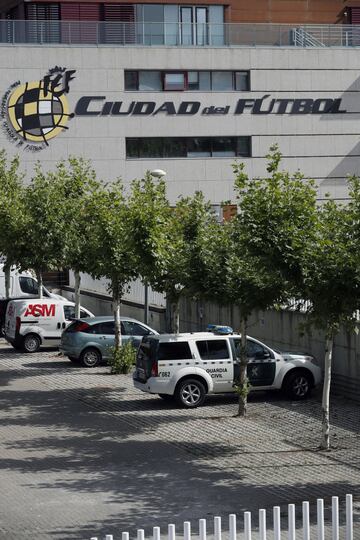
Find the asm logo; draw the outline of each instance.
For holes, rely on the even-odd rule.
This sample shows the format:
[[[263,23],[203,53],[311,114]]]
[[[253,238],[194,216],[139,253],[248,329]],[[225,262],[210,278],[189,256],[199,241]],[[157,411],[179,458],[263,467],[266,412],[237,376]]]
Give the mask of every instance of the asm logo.
[[[24,317],[30,316],[39,317],[41,316],[46,317],[54,317],[55,315],[55,304],[48,305],[46,304],[29,304],[29,305],[24,314]]]

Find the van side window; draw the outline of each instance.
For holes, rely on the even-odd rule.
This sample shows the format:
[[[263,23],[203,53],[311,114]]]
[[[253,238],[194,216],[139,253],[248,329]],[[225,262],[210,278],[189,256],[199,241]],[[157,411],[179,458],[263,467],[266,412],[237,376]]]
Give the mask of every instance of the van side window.
[[[206,360],[227,359],[229,358],[229,352],[226,340],[210,340],[206,341],[198,341],[196,342],[199,353],[202,360]]]
[[[64,316],[66,321],[73,320],[75,317],[75,307],[70,305],[65,305],[63,306],[64,312]]]
[[[34,279],[30,277],[20,276],[19,278],[19,282],[21,290],[23,293],[36,295],[37,293],[38,295],[38,284]]]
[[[170,343],[160,343],[158,351],[158,360],[183,360],[192,359],[190,348],[188,342],[174,342]]]

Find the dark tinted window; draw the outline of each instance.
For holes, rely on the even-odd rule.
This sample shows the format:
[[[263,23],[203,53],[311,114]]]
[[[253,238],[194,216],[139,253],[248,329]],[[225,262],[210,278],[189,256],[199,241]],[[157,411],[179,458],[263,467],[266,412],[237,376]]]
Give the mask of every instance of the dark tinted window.
[[[64,307],[63,305],[65,321],[66,320],[71,320],[75,318],[75,308],[74,306],[66,305]]]
[[[22,293],[23,292],[27,294],[38,294],[38,284],[33,278],[29,277],[19,277],[19,282]]]
[[[115,335],[114,324],[113,320],[108,322],[98,323],[99,324],[92,325],[88,332],[88,333],[100,335],[99,334]]]
[[[261,345],[251,340],[247,340],[246,344],[246,348],[247,356],[250,358],[256,357],[254,356],[258,354],[260,355],[263,354],[268,351]],[[238,358],[240,355],[241,340],[239,339],[234,340],[236,355]]]
[[[137,323],[132,321],[122,321],[122,323],[124,330],[124,334],[134,336],[144,336],[149,334],[150,332],[148,329]]]
[[[174,342],[172,343],[160,343],[158,353],[158,360],[174,360],[191,359],[192,357],[190,349],[188,342]]]
[[[229,358],[229,353],[226,340],[211,340],[207,341],[198,341],[196,342],[199,352],[201,359],[205,360],[224,359]]]

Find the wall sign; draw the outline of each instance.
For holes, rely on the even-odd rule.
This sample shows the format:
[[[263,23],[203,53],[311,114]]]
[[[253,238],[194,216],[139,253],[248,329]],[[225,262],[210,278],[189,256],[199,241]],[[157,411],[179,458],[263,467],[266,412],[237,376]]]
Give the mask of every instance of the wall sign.
[[[22,83],[18,81],[11,85],[2,98],[1,107],[2,126],[10,140],[20,147],[35,152],[47,147],[50,140],[69,127],[65,124],[74,116],[102,117],[107,116],[154,116],[164,114],[168,116],[225,116],[229,114],[240,115],[246,113],[254,115],[285,115],[332,114],[347,113],[341,108],[342,98],[294,99],[285,98],[277,99],[268,94],[258,98],[239,98],[231,104],[226,103],[221,106],[204,104],[200,101],[181,101],[179,105],[171,101],[160,102],[152,101],[108,101],[105,96],[82,96],[76,103],[74,113],[70,113],[67,95],[70,90],[70,83],[74,78],[75,71],[57,66],[51,69],[40,81]]]
[[[69,82],[74,79],[75,70],[66,70],[66,68],[54,67],[41,80],[33,82],[27,82],[23,84],[19,81],[13,84],[2,97],[1,114],[3,121],[3,128],[10,139],[18,146],[25,145],[24,149],[36,152],[47,146],[49,140],[57,135],[67,128],[66,124],[74,115],[69,113],[69,107],[66,95],[69,91]]]

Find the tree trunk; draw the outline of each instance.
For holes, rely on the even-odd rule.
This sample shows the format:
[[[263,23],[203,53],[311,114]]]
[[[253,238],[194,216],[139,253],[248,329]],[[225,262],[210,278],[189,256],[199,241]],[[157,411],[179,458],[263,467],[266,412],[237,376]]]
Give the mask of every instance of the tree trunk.
[[[239,399],[238,406],[238,412],[237,416],[245,417],[247,412],[247,396],[249,392],[248,386],[247,367],[248,362],[246,350],[246,337],[247,321],[246,317],[241,317],[240,324],[241,339],[240,358],[240,368],[239,379],[237,384],[238,388]]]
[[[75,283],[75,318],[80,318],[80,287],[81,281],[80,272],[76,270],[74,271]]]
[[[115,341],[114,345],[116,350],[119,350],[122,345],[121,327],[120,316],[120,310],[121,296],[119,293],[119,287],[114,287],[113,290],[113,311],[114,315],[115,333]]]
[[[329,414],[330,396],[331,374],[331,368],[333,348],[333,332],[328,332],[326,339],[325,361],[324,370],[323,394],[322,396],[322,438],[320,448],[327,450],[330,448],[330,419]]]
[[[10,298],[11,292],[11,265],[6,263],[4,266],[5,282],[5,294],[6,298]]]
[[[173,301],[173,330],[175,334],[179,334],[180,330],[179,317],[180,316],[179,311],[179,306],[180,300],[178,296],[177,299]]]
[[[38,298],[42,299],[43,297],[43,282],[42,271],[40,270],[36,270],[36,274],[38,285]]]

